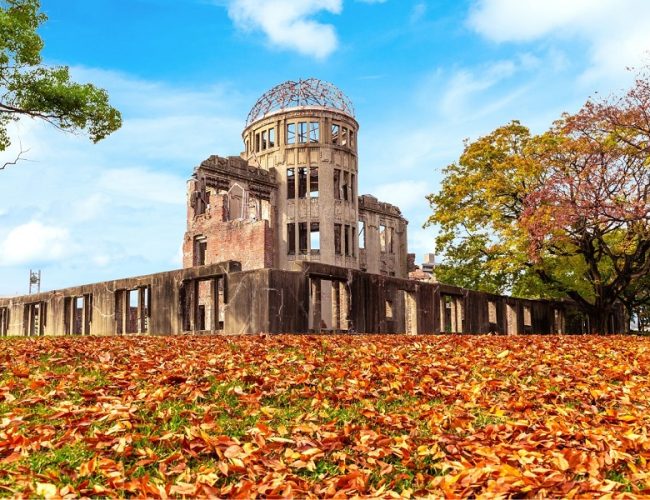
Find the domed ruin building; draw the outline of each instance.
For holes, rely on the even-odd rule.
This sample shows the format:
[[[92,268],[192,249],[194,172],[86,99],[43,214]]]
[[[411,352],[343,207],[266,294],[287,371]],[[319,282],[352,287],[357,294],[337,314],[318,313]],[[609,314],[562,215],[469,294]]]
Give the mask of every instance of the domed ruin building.
[[[407,277],[407,223],[398,208],[368,195],[358,196],[359,162],[357,149],[359,125],[354,116],[353,105],[343,92],[331,84],[315,79],[286,82],[273,88],[259,98],[248,115],[242,135],[244,150],[238,157],[211,156],[195,169],[193,177],[188,183],[188,221],[183,247],[183,266],[188,267],[238,260],[244,271],[265,268],[298,270],[297,262],[315,262],[402,278]],[[326,319],[331,316],[332,285],[328,282],[321,288],[322,328],[332,328]],[[209,299],[202,306],[210,316]]]
[[[284,82],[263,95],[250,110],[242,133],[243,151],[239,156],[211,156],[197,167],[187,185],[187,229],[183,241],[183,269],[15,297],[0,298],[0,336],[169,334],[186,333],[240,334],[255,333],[355,332],[424,334],[431,333],[581,333],[588,330],[585,317],[568,301],[529,300],[478,292],[427,280],[407,279],[412,266],[407,255],[407,223],[398,208],[368,195],[359,196],[358,125],[351,101],[334,85],[315,79]],[[611,317],[611,332],[625,332],[625,313],[621,307]]]
[[[359,162],[357,150],[359,125],[355,119],[352,103],[338,88],[316,79],[285,82],[265,93],[251,109],[242,134],[244,149],[240,156],[226,158],[211,156],[198,167],[188,185],[188,225],[184,243],[184,267],[236,260],[241,262],[243,270],[266,268],[295,270],[295,262],[312,261],[397,277],[407,277],[407,223],[398,208],[367,195],[358,196]]]

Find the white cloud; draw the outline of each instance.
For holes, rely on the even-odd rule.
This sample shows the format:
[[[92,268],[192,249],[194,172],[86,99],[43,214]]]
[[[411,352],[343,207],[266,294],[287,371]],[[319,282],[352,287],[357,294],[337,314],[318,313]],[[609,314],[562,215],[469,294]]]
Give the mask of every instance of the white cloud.
[[[440,107],[444,115],[449,119],[456,119],[461,116],[467,117],[467,104],[473,97],[480,94],[513,75],[517,69],[516,65],[513,61],[505,60],[490,64],[490,65],[475,72],[465,69],[460,69],[453,73],[446,90],[442,96],[440,103]]]
[[[59,260],[69,255],[72,247],[69,230],[63,227],[45,225],[39,221],[33,220],[25,224],[14,227],[0,244],[0,265],[7,265],[25,264],[33,262],[47,262]]]
[[[15,293],[32,262],[41,268],[45,277],[44,287],[51,289],[161,271],[179,266],[170,259],[176,252],[185,230],[185,212],[186,181],[198,163],[212,154],[235,155],[242,149],[240,134],[248,107],[256,96],[242,96],[239,90],[226,84],[187,87],[139,79],[122,73],[77,67],[72,69],[73,77],[80,81],[90,81],[107,90],[115,106],[122,111],[124,123],[122,128],[98,144],[93,144],[86,137],[64,133],[36,120],[23,120],[13,130],[14,138],[18,132],[30,160],[2,171],[0,182],[0,262],[0,294]],[[17,252],[15,228],[28,226],[33,220],[48,228],[47,222],[53,223],[54,231],[45,231],[46,238],[38,238],[51,244],[35,245],[21,237],[28,251]]]
[[[248,31],[261,30],[267,37],[270,44],[280,48],[294,50],[301,54],[321,59],[325,58],[335,51],[338,45],[338,40],[334,27],[330,24],[325,24],[314,20],[313,16],[322,12],[338,14],[342,11],[342,0],[269,0],[262,2],[255,0],[231,0],[228,4],[228,12],[229,16],[239,28]]]
[[[646,64],[650,47],[650,3],[646,0],[484,0],[475,0],[467,19],[468,26],[490,40],[497,42],[529,42],[545,38],[582,40],[588,44],[590,67],[584,76],[591,80],[608,76],[622,74],[626,67]]]

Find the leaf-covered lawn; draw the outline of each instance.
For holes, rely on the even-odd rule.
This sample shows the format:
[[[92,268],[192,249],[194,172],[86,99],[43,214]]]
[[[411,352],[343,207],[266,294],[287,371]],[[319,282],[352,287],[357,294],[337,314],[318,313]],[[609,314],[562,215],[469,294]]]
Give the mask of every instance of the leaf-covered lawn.
[[[650,377],[650,340],[636,337],[336,336],[199,337],[171,337],[2,339],[0,355],[0,495],[243,496],[423,495],[427,492],[451,496],[496,492],[524,496],[565,496],[622,492],[650,495]]]

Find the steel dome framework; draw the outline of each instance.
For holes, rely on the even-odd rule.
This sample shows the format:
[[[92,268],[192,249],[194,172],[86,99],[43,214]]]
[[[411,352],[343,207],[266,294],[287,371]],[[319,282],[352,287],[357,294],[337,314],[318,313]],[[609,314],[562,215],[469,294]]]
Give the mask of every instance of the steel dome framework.
[[[319,106],[336,109],[354,117],[354,109],[351,101],[342,91],[332,84],[315,78],[309,78],[296,81],[288,81],[276,86],[261,96],[250,111],[246,121],[247,126],[271,112],[299,106]]]

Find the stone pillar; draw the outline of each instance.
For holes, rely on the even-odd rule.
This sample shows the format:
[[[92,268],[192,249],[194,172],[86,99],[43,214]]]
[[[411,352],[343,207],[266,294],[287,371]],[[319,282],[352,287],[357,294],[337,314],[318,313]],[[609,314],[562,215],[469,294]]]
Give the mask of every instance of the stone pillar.
[[[451,331],[452,333],[456,333],[458,332],[457,325],[457,305],[456,298],[452,296],[451,299],[450,303],[451,309]]]
[[[332,328],[335,330],[340,330],[341,328],[340,300],[340,283],[337,281],[331,281],[332,287],[332,317],[333,323]]]
[[[347,283],[343,282],[344,283],[338,283],[339,294],[340,298],[339,309],[340,318],[339,322],[341,330],[349,330],[350,326],[349,323],[350,301],[350,297],[348,288]]]
[[[144,304],[145,297],[144,288],[137,288],[138,298],[138,333],[145,333],[146,331],[145,324],[146,320],[145,315],[145,302]]]
[[[311,278],[310,282],[311,286],[310,290],[310,294],[312,313],[312,326],[313,330],[320,333],[321,331],[322,314],[321,297],[321,280],[318,278]]]

